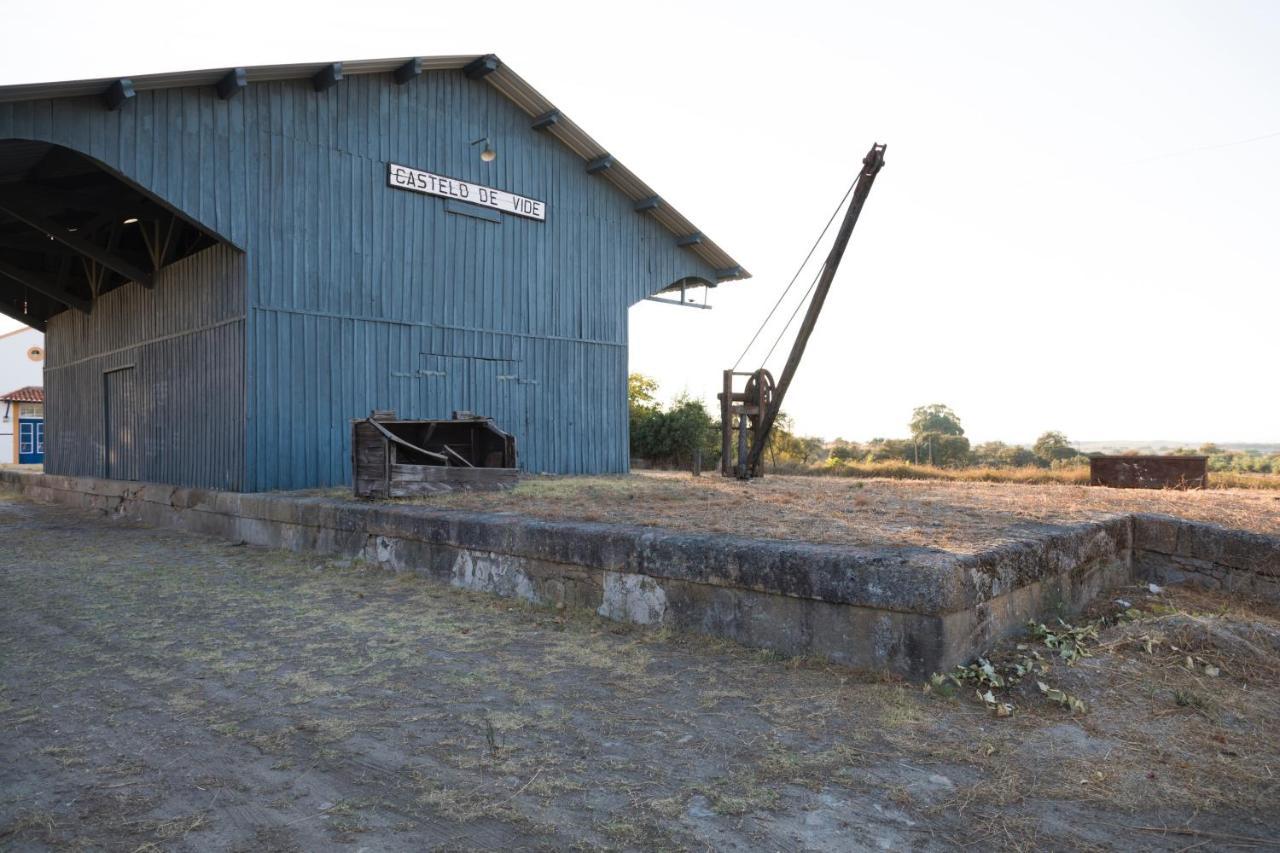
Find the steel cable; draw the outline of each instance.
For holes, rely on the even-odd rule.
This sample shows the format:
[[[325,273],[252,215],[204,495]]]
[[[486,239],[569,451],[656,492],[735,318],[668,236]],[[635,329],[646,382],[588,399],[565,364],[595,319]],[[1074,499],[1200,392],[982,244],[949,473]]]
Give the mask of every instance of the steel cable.
[[[815,242],[810,249],[788,285],[784,290],[733,366],[732,370],[736,370],[767,325],[805,268],[841,210],[849,198],[857,182],[855,178],[837,206]],[[771,355],[777,344],[776,340],[769,352]],[[811,283],[809,290],[811,292],[814,287]],[[761,363],[768,359],[768,355]],[[795,315],[793,311],[792,320]],[[815,276],[815,285],[817,280]]]
[[[796,317],[801,307],[805,305],[806,301],[818,282],[825,267],[825,263],[824,266],[819,268],[813,280],[803,296],[794,309],[792,314],[780,332],[764,358],[761,361],[761,367],[763,368]]]

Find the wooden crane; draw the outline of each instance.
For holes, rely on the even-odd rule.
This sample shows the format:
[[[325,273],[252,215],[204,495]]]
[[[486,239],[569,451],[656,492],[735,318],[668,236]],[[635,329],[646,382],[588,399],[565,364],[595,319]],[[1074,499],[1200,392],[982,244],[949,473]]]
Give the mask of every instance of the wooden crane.
[[[810,303],[781,375],[776,382],[770,372],[763,367],[751,372],[739,372],[732,368],[723,371],[723,391],[718,395],[721,405],[722,443],[721,470],[725,476],[749,479],[762,475],[762,455],[786,394],[816,323],[862,208],[878,173],[884,165],[885,145],[876,143],[864,158],[863,167],[854,185],[851,199],[836,237],[822,268]],[[742,391],[734,391],[735,379],[746,377]]]

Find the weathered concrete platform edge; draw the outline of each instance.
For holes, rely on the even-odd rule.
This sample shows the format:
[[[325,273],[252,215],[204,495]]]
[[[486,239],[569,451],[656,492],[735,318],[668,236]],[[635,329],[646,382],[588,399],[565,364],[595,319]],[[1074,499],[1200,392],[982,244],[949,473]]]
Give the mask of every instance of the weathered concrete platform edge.
[[[1012,539],[978,554],[962,556],[924,548],[853,548],[681,533],[654,528],[535,520],[515,515],[472,513],[284,494],[237,494],[150,484],[65,477],[0,469],[0,481],[37,500],[90,509],[148,524],[293,550],[364,558],[392,570],[411,571],[464,588],[541,603],[593,609],[602,617],[645,624],[664,624],[796,655],[821,655],[854,667],[889,669],[918,678],[971,659],[1033,618],[1076,612],[1103,591],[1138,576],[1161,581],[1186,580],[1280,598],[1280,539],[1162,516],[1118,516],[1075,525],[1018,524]]]
[[[271,493],[242,494],[172,486],[3,470],[0,479],[28,491],[50,490],[112,501],[142,502],[162,508],[328,532],[321,540],[353,547],[362,537],[404,540],[554,563],[901,612],[940,615],[970,608],[1083,562],[1108,559],[1125,562],[1132,541],[1132,526],[1127,516],[1071,526],[1035,525],[1025,538],[970,556],[919,547],[859,548],[681,532],[649,527],[539,520],[510,514],[462,512]],[[240,531],[257,544],[282,545],[281,537],[262,525],[247,524]],[[206,524],[185,527],[218,534],[213,518]]]

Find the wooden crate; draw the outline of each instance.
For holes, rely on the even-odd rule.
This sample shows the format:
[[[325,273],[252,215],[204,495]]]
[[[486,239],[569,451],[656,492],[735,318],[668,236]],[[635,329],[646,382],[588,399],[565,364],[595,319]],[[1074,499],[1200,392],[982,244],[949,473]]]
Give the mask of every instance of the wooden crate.
[[[367,418],[352,421],[353,488],[356,496],[370,498],[404,497],[455,489],[499,489],[514,486],[518,476],[515,438],[497,427],[491,419],[460,412],[451,420],[399,420],[394,412],[376,411]]]

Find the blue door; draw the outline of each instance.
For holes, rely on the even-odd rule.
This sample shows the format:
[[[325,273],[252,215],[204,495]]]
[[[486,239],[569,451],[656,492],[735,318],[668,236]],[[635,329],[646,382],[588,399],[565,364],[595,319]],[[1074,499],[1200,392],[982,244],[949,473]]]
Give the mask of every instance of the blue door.
[[[43,425],[43,419],[19,419],[19,455],[18,462],[22,464],[42,464],[44,458]]]

